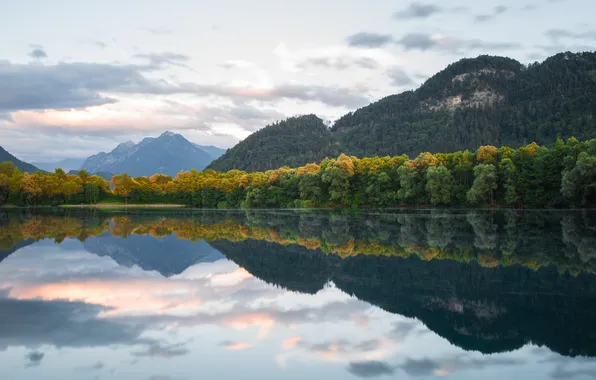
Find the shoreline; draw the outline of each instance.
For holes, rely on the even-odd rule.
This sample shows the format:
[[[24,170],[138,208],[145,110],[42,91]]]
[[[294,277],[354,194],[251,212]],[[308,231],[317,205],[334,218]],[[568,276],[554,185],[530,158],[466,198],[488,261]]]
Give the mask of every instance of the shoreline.
[[[113,204],[94,204],[72,205],[60,205],[55,207],[62,208],[77,208],[81,209],[86,208],[109,209],[110,208],[120,209],[135,208],[186,208],[188,205],[180,204],[119,204],[115,203]]]

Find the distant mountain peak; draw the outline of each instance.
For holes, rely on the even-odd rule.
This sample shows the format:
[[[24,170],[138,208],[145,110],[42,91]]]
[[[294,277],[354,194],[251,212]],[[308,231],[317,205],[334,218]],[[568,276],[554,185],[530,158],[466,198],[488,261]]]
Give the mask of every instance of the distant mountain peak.
[[[136,144],[131,141],[119,144],[112,152],[103,155],[99,154],[88,158],[83,165],[83,169],[91,173],[103,172],[114,173],[127,173],[133,176],[149,176],[156,173],[161,173],[174,176],[179,172],[193,169],[202,170],[214,159],[220,156],[225,151],[212,147],[204,147],[192,143],[181,135],[170,131],[165,131],[158,138],[148,137]]]

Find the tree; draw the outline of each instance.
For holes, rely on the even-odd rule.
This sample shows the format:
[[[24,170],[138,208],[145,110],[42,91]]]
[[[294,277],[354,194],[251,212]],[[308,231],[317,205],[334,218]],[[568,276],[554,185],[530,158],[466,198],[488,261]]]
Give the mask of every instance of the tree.
[[[504,158],[499,165],[501,180],[502,184],[503,182],[504,196],[504,200],[506,204],[513,205],[517,204],[519,197],[517,193],[515,184],[516,170],[515,164],[513,162],[510,158]]]
[[[443,204],[447,205],[451,204],[454,184],[453,178],[449,170],[445,166],[439,165],[441,166],[432,166],[427,168],[426,175],[426,190],[431,203],[434,205]]]
[[[329,197],[331,201],[334,201],[340,204],[349,205],[351,192],[350,193],[349,173],[337,167],[329,167],[324,170],[322,177],[322,182],[328,185]]]
[[[97,203],[99,199],[100,189],[96,184],[92,183],[88,183],[84,185],[84,198],[85,202],[89,204],[93,204]]]
[[[471,189],[467,192],[467,200],[474,204],[480,204],[488,202],[492,208],[493,204],[494,196],[494,191],[497,187],[497,178],[496,169],[493,164],[482,164],[474,167],[474,172],[475,178]]]
[[[561,190],[562,194],[574,204],[580,204],[584,206],[596,204],[596,156],[589,155],[586,151],[579,154],[576,164],[573,168],[563,174]]]
[[[7,203],[9,196],[10,190],[9,192],[10,184],[10,179],[6,174],[2,173],[0,173],[0,206],[1,206]]]
[[[111,184],[114,185],[114,193],[117,195],[123,196],[125,200],[125,204],[127,204],[128,196],[134,189],[138,187],[138,183],[131,177],[126,173],[120,175],[116,175],[112,177]]]

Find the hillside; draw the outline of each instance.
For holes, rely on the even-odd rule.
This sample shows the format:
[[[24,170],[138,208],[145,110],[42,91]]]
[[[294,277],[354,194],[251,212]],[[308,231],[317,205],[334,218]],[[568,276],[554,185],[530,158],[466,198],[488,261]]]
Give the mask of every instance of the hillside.
[[[180,135],[170,132],[166,132],[156,138],[146,138],[137,144],[131,141],[118,145],[110,154],[102,152],[87,159],[81,168],[91,173],[105,172],[110,173],[127,173],[133,176],[150,176],[156,173],[161,173],[174,176],[180,171],[186,171],[193,169],[202,170],[213,160],[213,156],[199,146],[190,142]]]
[[[596,137],[596,53],[560,53],[541,62],[525,66],[513,59],[489,56],[460,60],[430,78],[417,90],[389,96],[339,118],[328,132],[323,130],[306,140],[302,132],[310,127],[302,121],[309,119],[293,118],[256,132],[230,150],[212,165],[212,169],[225,170],[235,168],[249,170],[262,170],[286,165],[295,166],[318,160],[326,156],[336,156],[338,151],[361,157],[408,154],[414,156],[423,151],[444,152],[478,148],[483,145],[505,145],[516,147],[535,141],[539,144],[552,145],[557,137],[587,139]],[[316,144],[316,155],[312,151],[311,144]],[[276,158],[266,162],[260,162],[272,156]]]
[[[321,119],[314,115],[302,115],[304,116],[293,117],[266,127],[254,133],[228,151],[221,157],[210,164],[209,169],[220,171],[235,169],[250,171],[259,171],[277,168],[285,165],[296,166],[310,162],[318,162],[328,156],[335,156],[339,154],[340,150],[328,128]]]
[[[4,149],[5,148],[0,147],[0,162],[11,162],[18,168],[23,172],[33,173],[39,171],[39,169],[33,165],[22,161],[17,158]]]

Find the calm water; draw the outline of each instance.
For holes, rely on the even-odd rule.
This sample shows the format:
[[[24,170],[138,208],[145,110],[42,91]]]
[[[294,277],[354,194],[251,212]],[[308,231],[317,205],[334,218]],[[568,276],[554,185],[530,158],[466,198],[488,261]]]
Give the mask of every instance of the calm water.
[[[596,212],[447,212],[441,211],[353,214],[278,212],[221,212],[117,214],[112,213],[46,214],[0,213],[0,379],[128,379],[151,380],[182,379],[324,379],[389,378],[411,379],[441,377],[451,379],[595,379],[596,371]]]

